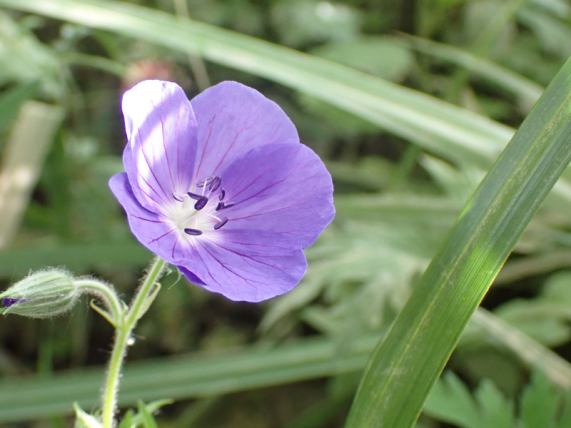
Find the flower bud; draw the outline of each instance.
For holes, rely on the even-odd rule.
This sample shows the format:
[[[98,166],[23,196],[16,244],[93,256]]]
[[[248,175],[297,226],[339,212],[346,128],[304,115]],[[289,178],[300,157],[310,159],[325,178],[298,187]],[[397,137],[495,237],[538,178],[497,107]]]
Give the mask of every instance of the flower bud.
[[[34,318],[48,318],[62,314],[70,310],[75,304],[81,293],[70,274],[62,270],[52,269],[34,273],[18,282],[0,294],[0,313],[7,314],[14,314]]]

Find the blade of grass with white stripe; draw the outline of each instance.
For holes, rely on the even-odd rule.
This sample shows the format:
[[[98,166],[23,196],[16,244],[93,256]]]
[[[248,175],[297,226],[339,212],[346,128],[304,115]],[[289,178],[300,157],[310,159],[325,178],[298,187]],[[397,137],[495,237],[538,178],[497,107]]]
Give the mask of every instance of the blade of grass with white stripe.
[[[326,60],[242,34],[132,4],[99,0],[0,0],[0,6],[43,15],[128,36],[187,54],[198,55],[208,60],[272,80],[320,99],[363,118],[446,159],[463,164],[469,163],[487,169],[514,133],[513,129],[475,113],[422,93]],[[571,179],[563,178],[556,186],[556,193],[566,202],[571,202]]]
[[[411,294],[410,298],[386,337],[376,348],[369,362],[348,418],[347,428],[382,427],[400,428],[413,426],[428,392],[442,370],[454,348],[461,333],[529,221],[571,159],[571,60],[565,64],[466,205],[442,248],[433,259]]]
[[[128,36],[187,54],[199,55],[208,60],[267,78],[318,98],[366,119],[393,133],[420,145],[425,149],[457,162],[472,162],[484,168],[488,167],[512,136],[515,130],[482,116],[421,93],[326,60],[245,35],[132,4],[96,0],[0,0],[0,6],[43,15]]]

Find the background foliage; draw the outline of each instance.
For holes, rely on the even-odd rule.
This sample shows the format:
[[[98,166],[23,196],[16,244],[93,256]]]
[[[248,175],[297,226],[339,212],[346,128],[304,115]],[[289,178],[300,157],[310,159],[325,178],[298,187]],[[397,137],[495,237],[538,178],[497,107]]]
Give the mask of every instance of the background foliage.
[[[28,1],[15,12],[15,1],[0,0],[0,147],[3,161],[0,171],[0,274],[5,286],[35,268],[63,265],[77,274],[96,274],[116,284],[123,295],[129,296],[150,255],[135,243],[106,184],[108,176],[121,169],[119,154],[124,143],[119,103],[122,91],[135,81],[153,77],[176,80],[192,95],[209,84],[228,78],[254,86],[281,104],[297,124],[302,140],[321,154],[334,176],[338,214],[335,223],[308,253],[311,268],[295,292],[264,305],[235,304],[188,285],[173,272],[164,282],[164,290],[138,329],[125,374],[123,400],[129,405],[171,397],[176,402],[163,406],[157,420],[161,427],[342,427],[367,356],[403,305],[413,285],[438,248],[465,201],[571,51],[571,7],[565,0],[349,0],[338,2],[304,0],[158,1],[126,2],[76,1],[77,10],[58,0]],[[433,389],[418,426],[507,427],[570,426],[570,370],[565,359],[571,358],[571,244],[567,171],[527,230],[462,338],[444,376]],[[108,357],[111,329],[83,304],[71,316],[42,323],[7,316],[0,324],[0,425],[66,426],[73,399],[89,410],[96,405],[102,365]],[[212,26],[172,26],[169,16],[194,19]],[[17,166],[30,172],[28,181],[19,179]],[[308,53],[300,56],[277,45]],[[135,417],[145,421],[144,405]],[[227,33],[225,28],[254,38]]]

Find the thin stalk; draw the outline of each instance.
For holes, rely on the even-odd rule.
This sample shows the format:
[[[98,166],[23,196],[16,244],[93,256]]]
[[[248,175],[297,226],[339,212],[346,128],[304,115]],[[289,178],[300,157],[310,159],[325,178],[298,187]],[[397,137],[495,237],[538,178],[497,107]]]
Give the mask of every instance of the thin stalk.
[[[80,288],[87,291],[89,294],[94,295],[101,299],[105,304],[113,321],[117,323],[120,320],[122,312],[122,306],[116,294],[113,290],[110,285],[102,283],[100,281],[93,279],[81,279],[74,282]]]
[[[122,366],[133,330],[141,317],[149,306],[148,297],[156,295],[151,292],[164,269],[166,264],[163,260],[157,257],[153,262],[147,273],[140,287],[134,297],[127,313],[123,312],[117,323],[115,340],[109,365],[103,393],[102,418],[103,428],[114,428],[114,417],[117,406],[117,395],[119,382]]]
[[[205,64],[201,56],[197,55],[189,54],[188,59],[192,72],[196,80],[196,84],[200,90],[203,90],[210,86],[210,81],[207,69]],[[191,19],[190,14],[186,0],[174,0],[175,12],[177,17],[183,17],[181,18]]]

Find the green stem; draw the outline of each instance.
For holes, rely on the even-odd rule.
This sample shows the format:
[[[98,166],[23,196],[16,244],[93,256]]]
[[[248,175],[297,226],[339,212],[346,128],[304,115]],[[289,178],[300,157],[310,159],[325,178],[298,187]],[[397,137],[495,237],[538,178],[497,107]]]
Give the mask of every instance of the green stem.
[[[117,404],[117,395],[120,375],[123,362],[132,332],[137,323],[150,304],[147,300],[166,265],[164,261],[157,257],[152,263],[142,284],[136,293],[132,301],[129,309],[127,313],[123,312],[117,323],[116,334],[111,357],[109,364],[103,395],[102,424],[104,428],[114,428],[114,420]]]
[[[80,279],[75,281],[75,285],[80,288],[87,291],[90,294],[96,296],[104,302],[112,319],[115,323],[119,322],[122,312],[122,307],[120,301],[111,285],[102,282],[94,279]]]

